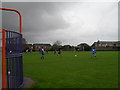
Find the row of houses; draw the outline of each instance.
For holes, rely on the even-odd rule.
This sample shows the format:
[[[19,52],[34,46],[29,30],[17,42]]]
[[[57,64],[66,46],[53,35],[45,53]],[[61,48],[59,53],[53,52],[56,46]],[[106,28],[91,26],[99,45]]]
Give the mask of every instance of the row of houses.
[[[50,50],[52,48],[51,44],[42,44],[37,43],[33,44],[29,44],[25,45],[28,47],[25,49],[31,49],[38,50],[42,48],[42,47],[47,50]]]
[[[120,50],[120,41],[101,41],[97,40],[99,41],[95,42],[90,46],[88,44],[84,43],[82,43],[78,45],[71,48],[66,49],[68,50],[71,49],[69,50],[74,50],[76,48],[83,48],[83,46],[85,50],[85,47],[89,49],[92,48],[94,48],[99,51],[103,51],[103,50],[107,51],[111,51]],[[30,49],[38,50],[42,48],[42,47],[47,50],[51,50],[52,46],[51,44],[43,44],[38,43],[34,44],[27,44],[27,47]]]
[[[101,50],[99,51],[104,50],[108,51],[111,50],[109,51],[114,50],[112,51],[116,50],[120,50],[120,41],[101,41],[97,40],[99,41],[93,43],[91,47],[96,49],[97,50]]]

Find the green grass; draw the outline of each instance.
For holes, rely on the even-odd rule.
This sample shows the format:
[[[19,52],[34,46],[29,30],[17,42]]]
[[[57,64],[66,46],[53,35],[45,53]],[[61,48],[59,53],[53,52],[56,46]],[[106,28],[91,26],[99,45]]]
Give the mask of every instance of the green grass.
[[[36,81],[36,84],[31,87],[36,88],[117,88],[118,86],[118,52],[110,51],[106,51],[102,52],[102,51],[97,52],[97,57],[95,58],[91,57],[91,52],[69,52],[65,51],[67,52],[62,52],[62,56],[57,56],[52,53],[54,52],[49,52],[49,54],[46,54],[43,62],[40,58],[42,56],[37,52],[30,54],[30,53],[26,55],[25,53],[23,57],[24,65],[24,75],[28,77],[30,77]],[[77,57],[74,56],[77,55]]]

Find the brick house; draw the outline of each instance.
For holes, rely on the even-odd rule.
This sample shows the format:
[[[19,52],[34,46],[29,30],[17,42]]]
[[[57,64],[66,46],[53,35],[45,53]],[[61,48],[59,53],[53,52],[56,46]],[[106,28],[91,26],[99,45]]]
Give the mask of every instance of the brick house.
[[[42,47],[46,50],[50,50],[52,48],[51,44],[43,44],[35,43],[37,44],[33,44],[33,48],[34,50],[38,50],[42,48]]]

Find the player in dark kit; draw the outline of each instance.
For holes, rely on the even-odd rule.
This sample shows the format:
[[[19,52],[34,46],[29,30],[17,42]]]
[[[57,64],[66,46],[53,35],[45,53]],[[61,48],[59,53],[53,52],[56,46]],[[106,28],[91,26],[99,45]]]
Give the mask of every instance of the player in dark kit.
[[[58,52],[58,56],[62,55],[61,54],[61,49],[59,49]]]
[[[55,55],[57,52],[55,48],[54,53]]]

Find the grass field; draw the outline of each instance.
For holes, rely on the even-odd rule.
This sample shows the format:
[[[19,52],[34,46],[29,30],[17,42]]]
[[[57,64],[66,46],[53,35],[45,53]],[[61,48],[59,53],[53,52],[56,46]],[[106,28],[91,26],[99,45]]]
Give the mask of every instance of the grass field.
[[[62,56],[58,56],[53,54],[53,52],[49,52],[49,54],[46,54],[45,57],[44,61],[41,60],[40,57],[41,56],[39,52],[35,52],[31,54],[30,53],[26,55],[25,53],[23,57],[24,63],[24,75],[31,78],[36,81],[36,84],[31,87],[36,88],[117,88],[118,86],[118,52],[110,51],[101,51],[97,52],[97,57],[95,58],[91,57],[91,52],[69,52],[65,51],[67,52],[62,52]],[[76,57],[74,56],[77,55]]]

